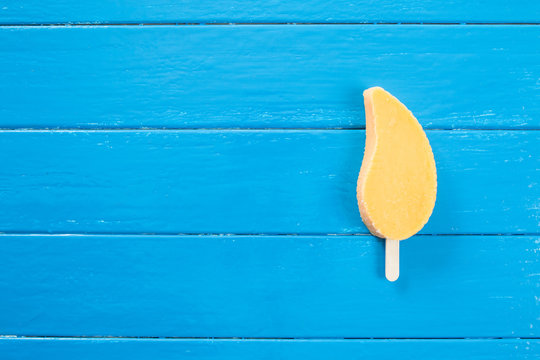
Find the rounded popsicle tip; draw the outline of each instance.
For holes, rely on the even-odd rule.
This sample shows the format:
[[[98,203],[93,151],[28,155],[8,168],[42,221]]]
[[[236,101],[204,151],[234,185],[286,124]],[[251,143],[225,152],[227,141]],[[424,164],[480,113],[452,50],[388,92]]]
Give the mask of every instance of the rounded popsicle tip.
[[[386,271],[385,276],[388,281],[392,282],[396,281],[399,277],[399,272],[390,272]]]

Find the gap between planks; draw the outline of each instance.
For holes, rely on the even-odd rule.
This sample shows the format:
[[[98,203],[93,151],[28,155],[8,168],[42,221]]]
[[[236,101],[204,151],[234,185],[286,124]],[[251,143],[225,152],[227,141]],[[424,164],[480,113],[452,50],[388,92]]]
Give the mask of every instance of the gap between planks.
[[[317,342],[318,341],[344,341],[367,340],[396,340],[400,341],[415,340],[439,341],[450,340],[535,340],[540,339],[540,337],[446,337],[442,338],[432,337],[394,337],[390,338],[376,337],[233,337],[173,337],[131,336],[87,336],[55,335],[48,336],[46,335],[0,335],[0,340],[9,339],[14,339],[57,340],[87,340],[91,341],[100,340],[106,341],[129,340],[136,340],[145,341],[160,340],[164,341],[171,340],[184,340],[235,341],[309,341]]]
[[[114,233],[102,232],[66,233],[62,233],[46,232],[42,233],[36,232],[0,232],[0,237],[20,236],[57,237],[130,237],[137,236],[144,237],[148,236],[157,237],[220,237],[224,238],[229,237],[293,237],[302,238],[325,237],[343,237],[363,236],[375,237],[371,234],[367,233],[312,233],[294,233],[290,234],[284,233],[196,233],[142,233],[118,232]],[[503,237],[514,236],[518,237],[525,236],[540,236],[540,233],[444,233],[440,234],[417,234],[413,237],[454,237],[458,236],[469,237]]]
[[[95,132],[133,132],[150,131],[154,132],[181,131],[203,131],[214,132],[221,131],[234,132],[273,131],[360,131],[365,131],[365,127],[353,127],[349,128],[343,127],[322,127],[318,128],[310,127],[247,127],[243,128],[233,127],[228,128],[210,127],[117,127],[99,127],[95,128],[89,127],[80,127],[76,128],[0,128],[0,133],[17,132]],[[540,128],[531,128],[527,127],[517,128],[466,128],[424,128],[425,131],[516,131],[540,131]]]
[[[68,27],[85,26],[180,26],[249,26],[258,25],[281,26],[285,25],[289,26],[294,25],[304,26],[317,25],[377,25],[411,25],[434,26],[446,26],[450,25],[469,26],[489,26],[498,25],[523,26],[540,25],[540,22],[458,22],[460,21],[446,22],[398,21],[376,21],[354,22],[139,22],[136,21],[132,22],[70,22],[16,23],[0,23],[0,27],[51,27],[64,26]]]

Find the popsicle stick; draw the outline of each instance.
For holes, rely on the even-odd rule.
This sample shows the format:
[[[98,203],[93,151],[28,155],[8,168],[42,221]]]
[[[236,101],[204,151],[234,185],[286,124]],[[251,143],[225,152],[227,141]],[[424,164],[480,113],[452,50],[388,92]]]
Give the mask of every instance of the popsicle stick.
[[[388,280],[392,282],[398,279],[399,275],[399,240],[385,239],[385,275]]]

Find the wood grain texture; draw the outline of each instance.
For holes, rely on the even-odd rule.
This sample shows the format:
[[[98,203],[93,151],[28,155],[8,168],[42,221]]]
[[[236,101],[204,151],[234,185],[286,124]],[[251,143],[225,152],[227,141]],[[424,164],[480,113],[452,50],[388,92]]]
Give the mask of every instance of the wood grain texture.
[[[417,236],[401,244],[401,277],[393,284],[384,279],[384,246],[382,241],[370,236],[107,236],[0,235],[0,262],[3,268],[0,274],[0,307],[5,309],[0,320],[0,333],[15,335],[44,335],[196,337],[274,337],[282,338],[327,337],[349,338],[474,337],[533,337],[539,335],[538,298],[540,265],[538,236]]]
[[[428,360],[432,359],[449,360],[461,359],[482,360],[486,359],[517,360],[537,359],[540,352],[539,340],[516,339],[450,340],[253,340],[195,339],[112,339],[108,338],[90,339],[40,338],[0,338],[0,350],[4,360],[34,360],[37,353],[42,360],[82,359],[129,359],[133,360],[152,359],[168,360],[173,359],[232,359],[236,360],[253,359],[329,359],[333,358],[346,359],[376,358],[380,360],[394,360],[397,353],[402,360]]]
[[[368,233],[359,216],[356,200],[356,182],[362,159],[365,139],[363,130],[189,131],[0,131],[0,200],[3,210],[0,222],[0,232],[137,233],[334,234]],[[421,232],[425,234],[471,233],[482,234],[537,233],[540,219],[539,152],[540,131],[427,131],[438,167],[438,198],[431,220]]]
[[[324,22],[407,21],[456,22],[539,22],[540,7],[537,1],[519,0],[509,2],[502,0],[485,0],[477,1],[455,0],[450,2],[439,0],[412,0],[408,1],[382,0],[378,1],[368,0],[351,1],[347,0],[304,0],[269,0],[264,2],[249,0],[227,0],[223,1],[207,0],[137,0],[97,1],[83,0],[79,1],[59,0],[45,2],[34,0],[19,1],[15,0],[4,0],[0,9],[0,23],[86,22]]]
[[[146,127],[169,128],[294,128],[363,127],[365,123],[362,90],[378,84],[393,93],[409,107],[425,128],[540,128],[540,45],[540,26],[375,26],[371,25],[293,26],[218,26],[6,27],[0,28],[0,92],[0,128],[133,128]]]

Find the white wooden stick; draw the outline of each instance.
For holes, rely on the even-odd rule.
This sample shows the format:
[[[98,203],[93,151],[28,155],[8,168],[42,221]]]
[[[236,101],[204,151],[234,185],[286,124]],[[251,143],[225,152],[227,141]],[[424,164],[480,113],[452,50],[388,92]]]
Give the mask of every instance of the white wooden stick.
[[[398,279],[399,275],[399,240],[395,240],[385,239],[385,275],[388,280],[392,282]]]

